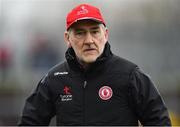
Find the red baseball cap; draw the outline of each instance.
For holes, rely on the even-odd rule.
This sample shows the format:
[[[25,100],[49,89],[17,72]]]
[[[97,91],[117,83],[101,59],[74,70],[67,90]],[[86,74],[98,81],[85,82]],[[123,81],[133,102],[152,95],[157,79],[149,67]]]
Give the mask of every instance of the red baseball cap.
[[[67,31],[69,29],[71,25],[80,20],[89,19],[102,23],[106,26],[105,22],[102,16],[100,11],[97,7],[87,4],[81,4],[77,6],[71,10],[68,14],[66,18],[66,27]]]

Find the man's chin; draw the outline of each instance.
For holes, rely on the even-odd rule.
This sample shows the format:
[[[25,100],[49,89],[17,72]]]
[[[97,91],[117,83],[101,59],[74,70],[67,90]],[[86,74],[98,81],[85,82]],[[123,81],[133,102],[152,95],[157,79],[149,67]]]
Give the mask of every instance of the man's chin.
[[[97,58],[87,58],[83,60],[85,63],[90,64],[95,62]]]

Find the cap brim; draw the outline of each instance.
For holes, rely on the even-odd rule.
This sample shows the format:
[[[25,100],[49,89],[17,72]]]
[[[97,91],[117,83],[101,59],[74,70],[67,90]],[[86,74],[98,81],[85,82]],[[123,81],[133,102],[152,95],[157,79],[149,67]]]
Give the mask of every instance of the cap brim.
[[[79,21],[86,20],[91,20],[96,22],[101,23],[105,25],[105,24],[101,19],[90,17],[85,17],[77,19],[75,21],[70,24],[67,28],[67,30],[75,23]]]

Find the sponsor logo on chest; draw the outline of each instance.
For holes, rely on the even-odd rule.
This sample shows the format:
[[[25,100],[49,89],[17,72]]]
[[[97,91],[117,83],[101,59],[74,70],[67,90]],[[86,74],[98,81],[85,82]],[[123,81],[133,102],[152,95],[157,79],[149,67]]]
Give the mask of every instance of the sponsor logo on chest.
[[[62,102],[67,101],[71,101],[72,99],[71,87],[65,86],[63,90],[63,95],[60,95],[61,101],[64,101]]]

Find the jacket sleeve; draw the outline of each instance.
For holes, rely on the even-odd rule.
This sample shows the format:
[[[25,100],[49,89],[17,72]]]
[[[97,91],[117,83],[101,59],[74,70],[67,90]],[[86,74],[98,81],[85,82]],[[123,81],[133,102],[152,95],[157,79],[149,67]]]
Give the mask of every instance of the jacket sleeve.
[[[43,78],[38,84],[37,88],[36,89],[31,96],[27,98],[23,111],[21,118],[18,124],[19,126],[40,125],[49,125],[51,119],[54,115],[54,109],[53,104],[50,97],[51,96],[48,88],[47,77]]]
[[[167,109],[163,100],[160,94],[148,76],[143,73],[139,68],[137,68],[131,73],[130,78],[130,93],[132,104],[131,104],[135,113],[142,125],[150,125],[167,126],[171,126],[171,123],[169,115]]]

